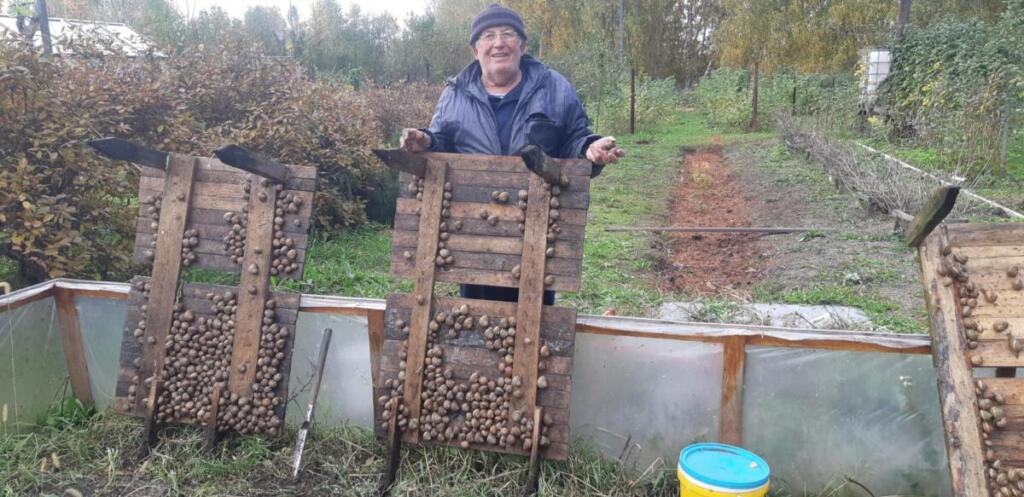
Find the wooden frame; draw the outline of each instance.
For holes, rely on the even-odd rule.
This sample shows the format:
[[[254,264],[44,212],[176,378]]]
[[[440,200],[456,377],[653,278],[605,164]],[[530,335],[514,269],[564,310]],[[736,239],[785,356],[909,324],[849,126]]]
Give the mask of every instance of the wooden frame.
[[[930,336],[783,328],[761,326],[705,323],[690,323],[628,317],[579,315],[574,328],[577,333],[720,344],[731,349],[730,353],[738,357],[744,357],[740,352],[748,346],[769,346],[773,347],[919,355],[933,354]],[[367,318],[370,341],[371,366],[375,362],[374,358],[383,347],[386,302],[380,299],[353,298],[303,294],[299,306],[299,312]],[[40,300],[54,297],[58,291],[64,291],[71,296],[127,300],[130,289],[128,283],[94,282],[66,279],[56,279],[16,291],[6,296],[0,296],[0,311],[13,310]],[[742,404],[734,402],[735,397],[743,398],[739,388],[730,396],[724,387],[721,405],[730,407],[732,419],[742,422]],[[742,378],[734,361],[733,366],[722,371],[723,378],[728,374],[737,379]],[[68,364],[70,374],[87,375],[84,371],[72,369],[74,365]],[[379,374],[375,366],[373,373],[374,386],[379,385]],[[735,420],[722,428],[736,427]],[[744,382],[740,381],[736,385],[741,388]],[[724,430],[720,438],[729,434]],[[69,328],[61,327],[64,333]]]
[[[937,376],[952,486],[955,495],[986,496],[1005,496],[1018,493],[1024,483],[1024,379],[1016,379],[1016,368],[1024,366],[1024,285],[1024,223],[979,225],[963,224],[944,225],[933,232],[926,227],[916,231],[910,243],[917,239],[933,343],[933,356]],[[980,378],[974,373],[978,367],[996,368],[996,378]],[[939,191],[930,205],[943,205],[942,199],[956,194]],[[921,219],[932,216],[926,211]]]

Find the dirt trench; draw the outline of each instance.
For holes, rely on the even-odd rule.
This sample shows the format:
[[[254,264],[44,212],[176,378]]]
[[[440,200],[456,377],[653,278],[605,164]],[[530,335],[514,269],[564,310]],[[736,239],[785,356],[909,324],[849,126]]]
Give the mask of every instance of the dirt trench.
[[[671,256],[667,263],[665,283],[667,289],[691,295],[723,295],[743,298],[749,296],[750,287],[763,277],[765,269],[764,251],[758,234],[668,233]],[[697,150],[686,149],[675,195],[671,203],[671,220],[673,226],[726,227],[751,227],[752,213],[737,177],[723,157],[722,147],[710,147]]]

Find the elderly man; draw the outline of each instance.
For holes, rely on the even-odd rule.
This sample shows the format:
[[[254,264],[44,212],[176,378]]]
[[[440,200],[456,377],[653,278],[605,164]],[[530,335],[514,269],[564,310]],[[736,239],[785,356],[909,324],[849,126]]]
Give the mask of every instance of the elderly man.
[[[539,146],[550,156],[560,158],[586,158],[594,162],[594,176],[607,164],[616,162],[626,153],[617,146],[613,137],[602,137],[590,132],[588,118],[573,86],[561,75],[525,53],[526,45],[525,25],[517,12],[493,3],[474,18],[471,27],[470,43],[475,59],[443,91],[429,127],[425,129],[403,129],[401,148],[412,152],[427,151],[505,155],[514,154],[530,143]],[[461,291],[463,297],[515,301],[518,290],[464,284]],[[553,292],[545,292],[545,304],[553,304]]]

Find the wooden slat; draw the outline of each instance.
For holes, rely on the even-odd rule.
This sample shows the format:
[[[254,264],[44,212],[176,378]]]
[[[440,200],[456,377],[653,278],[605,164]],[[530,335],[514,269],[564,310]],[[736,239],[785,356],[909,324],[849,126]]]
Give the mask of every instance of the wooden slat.
[[[514,207],[518,208],[516,204],[517,192],[520,188],[499,188],[456,184],[452,191],[452,204],[474,204],[480,208],[485,208],[489,206],[500,207]],[[589,193],[585,191],[568,191],[560,193],[559,200],[560,207],[569,210],[584,210],[589,207],[590,199]],[[492,193],[496,191],[504,191],[510,193],[511,200],[506,204],[500,204],[493,201]],[[399,196],[404,199],[414,199],[417,195],[407,189],[401,189]],[[527,178],[523,177],[522,182],[525,188]],[[487,175],[473,172],[485,179]],[[448,181],[454,183],[454,179]]]
[[[78,312],[75,303],[74,294],[66,290],[59,289],[55,290],[55,301],[64,354],[74,397],[84,403],[90,403],[93,399],[90,382],[90,378],[81,331]]]
[[[950,287],[943,286],[939,279],[937,272],[942,256],[941,247],[945,243],[946,230],[938,230],[928,236],[920,248],[920,258],[933,343],[933,354],[946,433],[945,440],[954,495],[975,496],[988,496],[979,422],[975,410],[976,397],[974,380],[967,357],[962,337],[963,331],[957,318],[958,302]]]
[[[373,394],[370,400],[373,406],[374,412],[374,420],[382,419],[381,406],[376,400],[382,393],[381,387],[383,383],[381,377],[381,359],[383,351],[385,334],[385,311],[379,310],[372,310],[367,312],[371,376],[371,383]]]
[[[496,254],[477,252],[469,252],[453,250],[451,254],[455,259],[455,264],[450,268],[503,272],[509,272],[516,266],[521,264],[522,260],[520,255]],[[552,257],[545,260],[545,271],[549,274],[568,276],[577,279],[581,271],[582,260]],[[405,269],[397,274],[409,278],[410,272],[414,267],[414,259],[405,259],[403,252],[392,252],[392,265]]]
[[[521,237],[523,232],[519,227],[520,223],[515,220],[499,220],[496,224],[492,225],[477,215],[467,217],[451,217],[448,222],[453,227],[452,231],[460,234],[505,237]],[[414,213],[397,213],[393,229],[405,231],[417,231],[419,224],[419,216]],[[583,240],[585,233],[585,226],[577,224],[561,224],[560,239],[569,240]],[[461,229],[454,229],[456,222],[460,223]]]
[[[529,198],[526,214],[526,231],[523,238],[532,242],[523,244],[522,259],[522,272],[519,281],[519,299],[517,309],[517,320],[513,366],[513,376],[521,377],[523,396],[511,400],[512,408],[526,415],[535,412],[538,392],[537,388],[542,302],[545,285],[545,276],[544,269],[550,193],[544,189],[545,183],[539,176],[531,175],[530,179]]]
[[[523,161],[519,156],[497,156],[477,154],[460,154],[431,152],[421,154],[424,158],[448,162],[452,170],[461,170],[499,172],[529,172]],[[586,159],[558,159],[557,162],[561,165],[563,173],[571,177],[578,176],[590,177],[592,164]]]
[[[949,242],[954,248],[980,246],[990,247],[995,246],[1024,246],[1024,223],[1002,223],[998,224],[948,224],[948,234]]]
[[[438,270],[435,276],[435,281],[463,284],[471,284],[515,288],[519,286],[519,280],[514,277],[511,272],[495,271],[467,268],[459,268],[456,260],[456,266]],[[579,277],[557,276],[554,284],[545,289],[559,292],[564,291],[578,291],[580,287],[580,281]],[[403,266],[399,266],[399,270],[391,272],[393,276],[404,278],[411,278],[411,272]]]
[[[252,190],[248,206],[249,216],[246,235],[246,244],[238,290],[237,321],[233,340],[228,387],[231,392],[243,396],[250,396],[255,375],[258,369],[257,364],[265,304],[269,297],[268,288],[273,236],[274,200],[276,194],[273,184],[253,179],[251,186]],[[241,365],[247,366],[244,372],[238,372]],[[266,195],[265,200],[260,200],[261,192]]]
[[[407,365],[404,387],[404,405],[410,409],[410,419],[419,419],[421,408],[421,384],[429,330],[426,326],[431,318],[435,272],[434,253],[438,242],[442,197],[448,163],[428,160],[423,195],[421,222],[417,246],[416,275],[414,287],[414,297],[416,301],[411,314]],[[416,442],[419,438],[418,430],[407,430],[403,435],[403,441]]]
[[[720,413],[720,425],[719,440],[723,443],[735,445],[742,445],[743,403],[743,393],[745,362],[745,339],[741,337],[735,337],[726,341],[724,349],[724,358]]]
[[[512,220],[522,213],[518,206],[513,203],[505,204],[486,203],[452,202],[449,208],[450,213],[453,218],[467,218],[478,217],[481,210],[486,210],[489,214],[493,214],[501,220]],[[588,211],[583,209],[559,209],[559,225],[585,225]],[[407,198],[401,198],[397,199],[396,213],[416,214],[420,205],[420,201]]]
[[[146,334],[155,338],[155,344],[143,346],[141,373],[141,379],[147,378],[162,370],[165,356],[163,345],[170,329],[174,304],[176,299],[181,261],[181,241],[186,226],[195,169],[197,160],[193,157],[171,153],[169,157],[167,173],[159,221],[159,240],[155,253],[147,313]],[[142,403],[146,396],[140,392],[137,396],[138,402]]]
[[[516,255],[522,254],[523,244],[522,238],[452,234],[447,242],[449,250],[497,254]],[[553,245],[555,249],[554,258],[581,259],[583,242],[579,240],[567,240],[557,239]],[[404,250],[410,247],[416,247],[417,232],[394,230],[393,235],[393,245],[396,250]]]

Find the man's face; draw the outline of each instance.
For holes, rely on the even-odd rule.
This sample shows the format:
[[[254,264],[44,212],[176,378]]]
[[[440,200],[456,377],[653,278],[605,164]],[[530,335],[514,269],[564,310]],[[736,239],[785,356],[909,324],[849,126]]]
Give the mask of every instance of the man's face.
[[[524,52],[525,44],[511,26],[498,26],[484,31],[473,47],[474,55],[481,65],[483,72],[490,74],[510,74],[518,71],[521,58]]]

